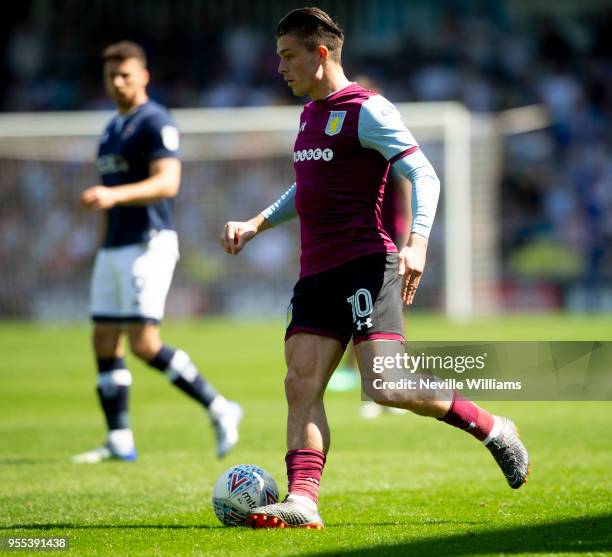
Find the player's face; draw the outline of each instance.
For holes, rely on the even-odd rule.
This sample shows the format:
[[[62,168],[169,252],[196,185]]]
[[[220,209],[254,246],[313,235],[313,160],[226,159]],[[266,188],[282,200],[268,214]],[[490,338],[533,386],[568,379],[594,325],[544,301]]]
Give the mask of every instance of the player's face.
[[[302,96],[312,92],[323,77],[323,70],[321,56],[317,51],[313,52],[308,51],[299,38],[291,34],[287,34],[279,38],[277,42],[277,52],[280,58],[278,71],[291,89],[295,96]]]
[[[149,73],[140,60],[136,58],[129,58],[122,61],[107,61],[104,66],[104,76],[105,86],[109,95],[120,108],[128,109],[140,103],[145,95],[145,91],[149,80]]]

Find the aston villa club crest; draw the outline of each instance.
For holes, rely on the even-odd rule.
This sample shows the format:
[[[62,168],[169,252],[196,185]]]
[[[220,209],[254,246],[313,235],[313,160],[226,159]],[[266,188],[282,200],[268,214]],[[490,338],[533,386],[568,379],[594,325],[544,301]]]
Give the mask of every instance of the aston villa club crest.
[[[341,131],[347,112],[348,111],[331,111],[325,130],[325,134],[331,136],[337,135]]]

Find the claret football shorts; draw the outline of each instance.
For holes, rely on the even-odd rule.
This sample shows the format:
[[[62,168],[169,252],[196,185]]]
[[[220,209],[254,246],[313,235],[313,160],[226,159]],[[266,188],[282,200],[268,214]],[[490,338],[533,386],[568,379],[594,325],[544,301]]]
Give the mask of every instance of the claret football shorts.
[[[93,320],[101,322],[142,322],[159,323],[163,317],[166,299],[179,255],[177,233],[171,230],[161,230],[146,243],[136,244],[112,248],[103,248],[98,251],[94,265],[91,283],[91,303],[90,312]]]
[[[345,349],[351,338],[356,343],[366,340],[375,339],[398,340],[404,343],[403,322],[403,303],[401,299],[401,285],[402,277],[398,275],[398,253],[377,253],[358,258],[323,272],[301,278],[295,285],[292,299],[287,312],[287,328],[285,341],[297,332],[316,334],[337,339]]]

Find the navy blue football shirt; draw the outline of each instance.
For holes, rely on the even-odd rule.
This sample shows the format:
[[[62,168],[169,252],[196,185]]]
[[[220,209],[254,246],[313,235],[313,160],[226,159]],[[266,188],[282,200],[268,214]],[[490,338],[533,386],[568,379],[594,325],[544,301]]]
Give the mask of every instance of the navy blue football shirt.
[[[156,159],[170,157],[178,157],[179,141],[179,133],[174,121],[166,109],[150,100],[124,115],[118,114],[110,121],[100,140],[97,162],[102,184],[110,187],[138,182],[150,178],[150,163]],[[156,230],[172,229],[171,214],[174,199],[164,199],[157,202],[141,206],[127,206],[117,205],[107,211],[107,229],[103,247],[118,247],[147,241]]]

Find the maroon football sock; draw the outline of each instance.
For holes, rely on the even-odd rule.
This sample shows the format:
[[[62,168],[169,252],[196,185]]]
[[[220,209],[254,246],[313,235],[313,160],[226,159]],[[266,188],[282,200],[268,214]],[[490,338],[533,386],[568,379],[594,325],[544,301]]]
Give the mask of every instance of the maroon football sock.
[[[455,391],[453,400],[447,414],[440,420],[452,425],[469,433],[481,441],[485,440],[493,428],[494,422],[494,416],[485,410],[479,407]]]
[[[298,449],[288,451],[285,458],[287,470],[288,482],[288,492],[291,494],[300,495],[308,497],[316,503],[318,502],[319,486],[322,473],[326,458],[324,453],[314,449]]]

